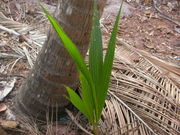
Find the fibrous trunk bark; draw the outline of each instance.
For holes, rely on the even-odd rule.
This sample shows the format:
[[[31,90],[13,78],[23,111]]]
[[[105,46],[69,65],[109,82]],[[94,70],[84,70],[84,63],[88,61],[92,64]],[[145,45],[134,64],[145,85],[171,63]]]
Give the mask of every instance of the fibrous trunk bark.
[[[53,111],[57,111],[58,108],[58,113],[64,113],[64,109],[70,102],[64,97],[67,93],[64,87],[65,85],[75,89],[78,87],[78,76],[75,64],[63,46],[52,27],[50,29],[47,40],[44,44],[42,49],[39,54],[33,68],[29,74],[27,79],[22,86],[18,94],[16,101],[16,110],[20,110],[22,112],[36,117],[40,119],[45,119],[48,112],[50,115]],[[93,0],[60,0],[55,12],[54,16],[58,21],[63,28],[66,33],[78,47],[84,58],[87,52],[90,36],[92,22],[93,8]],[[102,12],[106,0],[99,0],[98,2],[99,6],[99,10]]]

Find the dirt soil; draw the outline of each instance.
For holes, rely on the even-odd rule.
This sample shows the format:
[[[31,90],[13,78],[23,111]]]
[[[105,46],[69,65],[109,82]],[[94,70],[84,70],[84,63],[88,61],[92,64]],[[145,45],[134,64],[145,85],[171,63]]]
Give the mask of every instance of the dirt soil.
[[[135,47],[146,51],[157,57],[166,61],[171,62],[175,64],[180,65],[180,27],[170,21],[159,16],[159,14],[153,7],[152,3],[146,3],[140,4],[134,1],[130,1],[129,3],[125,3],[124,6],[123,16],[121,20],[120,28],[119,33],[119,38],[123,38],[126,42]],[[4,128],[0,128],[0,135],[10,135],[31,134],[27,127],[25,131],[24,128],[21,124],[16,126],[17,127],[12,127],[12,123],[2,126],[1,120],[8,121],[7,112],[9,107],[13,106],[13,99],[16,94],[17,90],[25,79],[28,72],[31,68],[26,58],[24,58],[17,60],[17,58],[4,56],[0,55],[0,92],[5,88],[1,87],[2,81],[9,82],[13,77],[17,77],[16,82],[11,93],[4,99],[0,103],[0,125]],[[34,0],[30,0],[26,1],[22,0],[0,0],[0,10],[5,16],[14,20],[15,21],[32,26],[38,26],[35,28],[39,29],[46,34],[50,25],[40,12],[41,11],[36,1]],[[114,21],[116,14],[120,4],[120,0],[109,0],[103,14],[101,21],[102,28],[103,34],[106,40],[112,29],[112,25]],[[18,50],[13,49],[12,45],[16,44],[17,46],[21,47],[22,43],[27,41],[22,38],[21,40],[20,36],[16,36],[0,28],[0,54],[4,53],[9,54],[17,54]],[[176,6],[177,5],[172,6],[173,1],[166,0],[166,3],[160,3],[159,7],[163,12],[165,14],[173,18],[178,21],[180,21],[180,12]],[[53,12],[57,1],[55,0],[41,0],[42,3],[46,4],[50,12]],[[61,124],[57,131],[60,135],[68,127]],[[33,50],[33,48],[28,48],[29,52]],[[71,133],[74,135],[75,132]]]
[[[180,27],[177,25],[159,16],[159,15],[151,4],[148,3],[143,5],[140,5],[134,2],[127,4],[126,2],[123,7],[124,11],[122,14],[123,16],[121,22],[119,34],[119,38],[123,38],[127,42],[133,46],[139,49],[145,50],[153,55],[166,61],[174,63],[180,65],[180,31],[176,29]],[[107,33],[111,30],[112,22],[114,22],[114,18],[116,14],[118,7],[118,1],[113,0],[108,2],[112,5],[108,7],[110,8],[106,8],[105,11],[104,19],[103,20],[104,28]],[[172,9],[165,4],[160,6],[162,10],[166,15],[170,16],[176,20],[180,21],[180,10],[178,10],[178,7]]]

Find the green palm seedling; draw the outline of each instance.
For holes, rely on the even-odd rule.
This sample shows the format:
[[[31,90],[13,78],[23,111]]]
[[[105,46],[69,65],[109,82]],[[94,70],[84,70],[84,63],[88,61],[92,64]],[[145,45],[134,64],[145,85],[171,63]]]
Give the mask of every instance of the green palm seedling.
[[[83,114],[85,115],[85,116],[93,126],[94,132],[94,134],[97,134],[97,127],[99,120],[101,116],[107,94],[110,79],[113,62],[114,54],[115,50],[116,38],[119,23],[122,4],[121,4],[113,29],[108,46],[108,48],[104,58],[103,59],[102,40],[102,36],[100,28],[99,17],[100,19],[99,13],[97,9],[97,2],[98,1],[94,0],[94,9],[92,30],[91,35],[89,55],[89,69],[86,65],[84,60],[76,46],[71,40],[65,33],[61,27],[53,17],[48,13],[46,9],[42,7],[42,8],[58,35],[64,46],[67,50],[70,55],[75,62],[79,73],[80,82],[81,90],[81,95],[79,96],[75,91],[70,88],[66,86],[65,86],[69,95],[68,99],[69,99],[74,106]]]

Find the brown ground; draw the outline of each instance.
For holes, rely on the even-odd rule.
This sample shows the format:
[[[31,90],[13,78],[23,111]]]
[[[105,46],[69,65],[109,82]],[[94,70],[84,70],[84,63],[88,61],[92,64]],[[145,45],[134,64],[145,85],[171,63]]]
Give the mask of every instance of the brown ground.
[[[151,4],[140,5],[135,2],[130,2],[128,5],[126,2],[125,10],[124,15],[121,21],[120,29],[119,33],[119,37],[124,39],[130,44],[135,47],[146,51],[157,57],[158,57],[166,61],[171,62],[175,64],[180,65],[180,32],[178,33],[179,28],[173,23],[167,20],[160,17]],[[29,0],[28,2],[24,2],[24,0],[0,0],[0,11],[7,17],[12,18],[16,21],[30,25],[38,25],[41,30],[44,25],[49,26],[47,20],[41,24],[38,24],[38,22],[43,19],[38,18],[40,9],[37,4],[34,0]],[[17,78],[15,86],[12,91],[1,103],[6,105],[8,109],[8,107],[13,105],[12,99],[16,93],[16,91],[20,86],[30,68],[26,59],[22,59],[17,62],[12,69],[11,69],[6,66],[16,59],[8,58],[0,58],[0,90],[4,90],[1,86],[1,81],[7,81],[16,75]],[[117,12],[119,1],[113,0],[109,2],[108,8],[105,9],[105,13],[102,20],[103,33],[105,37],[110,34],[112,24],[114,21],[115,16],[115,12]],[[22,44],[18,37],[8,33],[0,29],[0,53],[6,53],[17,54],[9,45],[16,44],[20,46]],[[175,7],[171,7],[166,3],[159,8],[166,14],[176,19],[180,19],[180,11]],[[40,0],[45,2],[53,9],[56,4],[55,0],[47,1],[49,0]],[[15,133],[18,135],[21,133],[19,132],[12,132],[11,126],[10,128],[4,128],[10,134],[14,135]],[[5,111],[0,112],[0,119],[8,120],[5,116]],[[0,129],[0,135],[6,135],[5,133],[1,133],[1,127]],[[46,29],[41,31],[48,31]],[[4,66],[6,68],[3,70]],[[63,129],[63,126],[60,127]],[[16,129],[20,129],[19,127]],[[1,111],[1,105],[0,108]]]
[[[174,63],[179,65],[180,63],[180,59],[176,59],[180,54],[180,31],[179,34],[176,30],[177,25],[165,19],[161,18],[151,4],[141,5],[137,5],[137,3],[130,3],[129,5],[125,4],[124,10],[126,11],[122,15],[127,14],[127,16],[123,17],[121,21],[120,29],[119,33],[119,37],[124,39],[129,43],[137,48],[148,51],[149,52],[153,55],[158,57],[166,61]],[[115,15],[113,14],[113,18],[112,16],[108,16],[108,12],[112,13],[114,13],[113,9],[116,9],[117,5],[118,2],[112,2],[115,0],[112,0],[111,4],[114,4],[111,9],[106,10],[105,15],[109,17],[108,18],[103,20],[103,21],[108,34],[110,29],[108,26],[112,26],[113,19]],[[161,8],[163,12],[169,16],[170,16],[175,19],[179,19],[178,21],[180,21],[180,10],[176,9],[178,8],[171,9],[166,5],[162,5]]]

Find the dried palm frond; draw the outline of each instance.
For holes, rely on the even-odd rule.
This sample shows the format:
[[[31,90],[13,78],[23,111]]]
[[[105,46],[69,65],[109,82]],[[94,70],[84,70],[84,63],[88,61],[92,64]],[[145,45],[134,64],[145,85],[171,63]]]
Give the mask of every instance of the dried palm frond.
[[[7,17],[1,12],[0,13],[0,21],[1,19],[0,25],[2,25],[4,29],[2,29],[8,31],[6,32],[11,32],[13,34],[17,36],[23,35],[25,36],[21,37],[23,40],[28,42],[28,44],[33,44],[38,46],[41,47],[45,40],[47,36],[45,35],[47,34],[41,34],[43,33],[41,29],[41,31],[36,28],[30,26],[26,24],[17,22]]]
[[[105,133],[109,135],[132,135],[155,135],[155,133],[140,117],[135,113],[121,100],[113,93],[111,92],[109,92],[109,96],[107,97],[110,98],[106,100],[106,106],[104,109],[103,114],[100,125],[102,131],[105,135]]]
[[[151,62],[147,59],[138,51],[134,48],[125,43],[121,40],[120,42],[124,44],[117,49],[114,65],[113,75],[110,88],[111,91],[122,100],[134,111],[155,131],[160,134],[179,134],[180,124],[179,126],[180,118],[180,91],[178,87],[174,83],[171,79],[169,79],[159,67]]]
[[[146,52],[142,50],[136,50],[147,59],[157,66],[163,71],[164,75],[168,76],[168,78],[169,78],[176,84],[179,89],[180,87],[180,83],[179,85],[180,79],[180,66],[178,66],[174,64],[167,62],[157,58],[158,57],[155,57]]]
[[[98,134],[109,135],[152,135],[156,135],[156,134],[140,117],[130,108],[112,92],[109,91],[108,96],[106,100],[105,108],[104,108],[101,119],[99,125],[99,130]],[[67,112],[70,117],[75,124],[83,131],[89,135],[92,135],[91,131],[90,133],[91,128],[92,127],[87,124],[87,120],[85,123],[84,118],[79,112],[75,117],[74,117],[72,113],[71,112],[67,110]]]
[[[19,60],[24,57],[27,57],[28,62],[31,67],[32,67],[33,63],[36,59],[38,53],[42,45],[45,41],[47,37],[46,34],[42,34],[44,30],[38,30],[26,24],[20,23],[13,20],[7,17],[1,12],[0,13],[0,29],[14,35],[13,37],[12,35],[12,39],[8,40],[8,45],[13,51],[14,49],[14,53],[18,54],[18,57],[12,64],[11,70]],[[9,54],[5,55],[8,56],[9,56]],[[12,55],[16,56],[15,54]],[[28,49],[23,49],[26,48]]]
[[[1,20],[0,24],[5,27],[9,29],[13,30],[20,34],[20,33],[23,34],[27,33],[31,28],[32,30],[32,28],[25,24],[20,23],[13,20],[7,17],[1,12],[0,13],[0,20]]]

